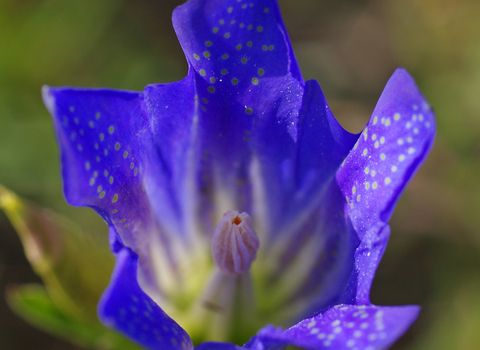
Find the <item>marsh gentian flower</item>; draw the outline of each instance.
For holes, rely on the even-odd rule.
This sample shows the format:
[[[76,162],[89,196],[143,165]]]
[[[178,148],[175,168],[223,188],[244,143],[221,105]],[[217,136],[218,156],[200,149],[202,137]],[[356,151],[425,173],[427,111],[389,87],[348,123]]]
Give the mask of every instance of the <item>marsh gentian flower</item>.
[[[192,349],[195,342],[197,349],[240,349],[236,344],[246,343],[241,349],[277,349],[289,344],[309,349],[384,349],[394,342],[418,316],[418,306],[383,307],[370,304],[369,295],[372,280],[390,234],[388,222],[400,194],[431,148],[436,128],[430,107],[405,69],[397,69],[389,81],[365,130],[359,135],[348,134],[335,120],[316,81],[303,81],[275,0],[192,0],[174,10],[173,23],[189,64],[188,76],[180,82],[147,86],[142,93],[101,89],[44,88],[44,100],[53,117],[61,154],[65,196],[70,204],[93,207],[110,227],[110,243],[117,260],[110,285],[99,302],[100,319],[149,349]]]

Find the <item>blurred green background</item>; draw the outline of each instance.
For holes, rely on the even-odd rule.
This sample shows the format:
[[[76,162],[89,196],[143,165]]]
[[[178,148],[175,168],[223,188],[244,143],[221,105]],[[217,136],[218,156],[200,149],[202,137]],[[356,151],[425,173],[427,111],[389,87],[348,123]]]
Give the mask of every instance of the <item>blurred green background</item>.
[[[472,0],[279,0],[304,78],[319,81],[336,116],[350,132],[360,132],[366,123],[387,79],[396,67],[403,66],[409,70],[436,111],[438,126],[436,143],[429,158],[405,192],[392,219],[392,237],[373,286],[372,301],[379,305],[421,304],[423,310],[418,322],[392,349],[402,349],[480,349],[480,150],[480,1]],[[65,204],[61,190],[57,150],[50,118],[41,101],[40,90],[43,84],[58,86],[105,87],[140,91],[146,84],[179,80],[186,74],[186,63],[171,26],[171,11],[183,1],[139,0],[0,0],[0,183],[28,199],[65,215],[106,244],[106,227],[91,210],[83,208],[72,208]],[[77,349],[71,345],[30,327],[10,311],[2,299],[8,285],[39,281],[24,258],[21,244],[4,215],[0,213],[0,343],[2,349]]]

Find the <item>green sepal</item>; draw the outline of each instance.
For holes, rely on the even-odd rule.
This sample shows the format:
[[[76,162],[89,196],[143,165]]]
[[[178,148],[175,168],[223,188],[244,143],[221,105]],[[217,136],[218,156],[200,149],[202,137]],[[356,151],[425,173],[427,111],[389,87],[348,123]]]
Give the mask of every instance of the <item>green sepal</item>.
[[[79,318],[87,318],[97,321],[96,306],[103,291],[107,286],[114,263],[114,258],[106,246],[93,241],[90,236],[86,235],[74,224],[50,210],[38,207],[19,198],[15,194],[0,186],[0,206],[5,212],[20,238],[24,248],[26,256],[36,273],[41,277],[50,296],[59,308]]]
[[[10,307],[20,316],[33,325],[47,332],[70,341],[80,346],[91,349],[112,350],[139,350],[140,348],[118,334],[106,328],[98,322],[92,322],[88,320],[81,320],[65,312],[57,306],[43,286],[36,284],[18,286],[10,287],[7,293],[7,301]]]
[[[38,207],[21,199],[10,191],[0,185],[0,205],[11,222],[22,242],[26,256],[35,272],[40,276],[46,286],[30,285],[11,287],[6,296],[10,305],[15,312],[37,327],[86,347],[98,349],[139,349],[123,337],[106,328],[99,322],[96,311],[99,298],[108,284],[114,264],[114,258],[107,245],[96,242],[73,223],[50,210]]]

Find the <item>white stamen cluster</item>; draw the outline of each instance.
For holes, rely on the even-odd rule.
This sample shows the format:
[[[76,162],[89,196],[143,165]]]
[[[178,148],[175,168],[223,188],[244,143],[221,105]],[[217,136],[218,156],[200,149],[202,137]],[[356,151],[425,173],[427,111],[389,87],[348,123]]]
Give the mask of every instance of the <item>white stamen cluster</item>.
[[[215,263],[222,272],[229,275],[239,275],[249,271],[251,264],[256,257],[256,253],[259,247],[259,241],[257,235],[254,230],[252,224],[252,219],[248,214],[244,212],[240,214],[235,210],[229,210],[224,215],[221,221],[218,225],[215,231],[212,242],[212,253]]]

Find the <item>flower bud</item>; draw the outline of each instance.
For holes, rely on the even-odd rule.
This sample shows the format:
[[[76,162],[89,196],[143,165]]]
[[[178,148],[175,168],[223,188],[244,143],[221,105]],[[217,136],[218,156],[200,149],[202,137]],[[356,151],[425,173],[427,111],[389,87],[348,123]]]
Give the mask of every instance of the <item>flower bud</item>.
[[[235,210],[229,210],[224,215],[217,227],[214,234],[212,244],[212,253],[215,263],[223,273],[235,276],[249,271],[251,264],[256,257],[256,253],[259,247],[259,241],[257,235],[254,230],[252,224],[252,219],[248,214],[244,212],[240,214]]]

